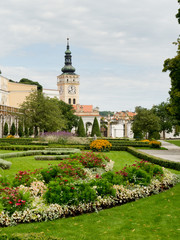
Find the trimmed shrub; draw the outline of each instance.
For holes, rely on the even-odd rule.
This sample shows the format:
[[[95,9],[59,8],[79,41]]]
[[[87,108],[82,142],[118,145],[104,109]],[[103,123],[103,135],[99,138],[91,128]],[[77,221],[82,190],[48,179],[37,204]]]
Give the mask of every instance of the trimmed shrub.
[[[77,135],[80,137],[85,137],[86,135],[83,121],[81,117],[80,118],[78,124]]]
[[[161,142],[157,141],[153,140],[155,141],[150,141],[149,144],[151,148],[160,148],[161,146]]]
[[[167,160],[153,156],[140,151],[132,147],[127,147],[127,151],[133,155],[141,159],[143,159],[153,163],[164,167],[167,168],[178,170],[180,170],[180,164],[179,162],[175,162]]]
[[[6,161],[2,159],[0,159],[0,168],[5,169],[10,169],[10,168],[12,164],[11,162]]]
[[[6,136],[7,136],[9,131],[8,126],[9,125],[5,122],[3,130],[3,135]]]
[[[19,137],[25,136],[24,135],[23,128],[23,124],[20,122],[19,121],[18,132]]]
[[[47,161],[54,160],[61,160],[69,157],[69,155],[57,155],[59,156],[55,155],[53,156],[35,156],[34,159],[37,160],[49,160]]]
[[[92,128],[91,136],[93,137],[95,135],[98,137],[102,136],[101,135],[101,134],[98,121],[96,117],[95,116]]]
[[[13,137],[16,133],[16,128],[14,122],[13,122],[11,126],[10,133]]]

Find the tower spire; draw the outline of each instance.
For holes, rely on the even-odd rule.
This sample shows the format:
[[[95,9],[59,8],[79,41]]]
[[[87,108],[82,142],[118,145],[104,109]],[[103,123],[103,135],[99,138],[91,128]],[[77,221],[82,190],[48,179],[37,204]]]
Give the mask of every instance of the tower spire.
[[[62,74],[75,74],[74,71],[75,73],[75,69],[72,65],[71,57],[72,59],[69,43],[69,38],[67,38],[67,48],[65,52],[65,66],[60,70],[64,73]]]

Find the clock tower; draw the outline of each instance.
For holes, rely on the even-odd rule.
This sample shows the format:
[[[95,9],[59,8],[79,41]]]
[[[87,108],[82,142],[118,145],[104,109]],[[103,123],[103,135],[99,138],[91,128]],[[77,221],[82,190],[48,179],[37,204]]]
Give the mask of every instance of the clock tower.
[[[75,105],[79,104],[79,74],[78,76],[75,72],[75,68],[72,65],[72,63],[71,58],[72,58],[70,49],[69,48],[69,38],[67,38],[67,48],[65,52],[65,64],[63,68],[61,69],[62,73],[61,75],[57,76],[57,84],[59,92],[59,99],[69,104]]]

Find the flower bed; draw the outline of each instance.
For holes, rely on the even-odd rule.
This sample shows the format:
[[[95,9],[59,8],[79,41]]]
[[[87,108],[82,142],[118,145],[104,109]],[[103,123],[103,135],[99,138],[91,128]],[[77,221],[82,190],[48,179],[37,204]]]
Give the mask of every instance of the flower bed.
[[[57,165],[50,165],[46,168],[33,171],[21,171],[17,173],[13,182],[9,184],[6,179],[0,177],[0,182],[1,202],[4,208],[0,215],[0,227],[16,225],[17,223],[52,220],[58,218],[90,212],[98,211],[104,208],[110,207],[121,204],[158,193],[175,185],[178,180],[177,176],[158,166],[144,161],[136,162],[135,164],[126,167],[115,173],[111,171],[113,167],[113,162],[102,154],[96,154],[88,153],[76,154],[72,155],[70,159],[65,159]]]
[[[110,151],[110,150],[112,146],[112,144],[107,140],[100,139],[98,140],[94,140],[92,143],[91,141],[90,148],[92,151],[105,152]]]

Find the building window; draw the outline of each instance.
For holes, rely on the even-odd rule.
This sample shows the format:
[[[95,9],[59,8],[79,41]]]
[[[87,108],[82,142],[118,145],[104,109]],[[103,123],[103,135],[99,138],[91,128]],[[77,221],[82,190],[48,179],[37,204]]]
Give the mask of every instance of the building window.
[[[71,104],[71,98],[69,98],[69,104]]]
[[[76,99],[73,99],[73,104],[76,104]]]

